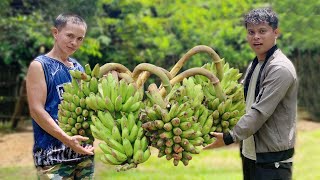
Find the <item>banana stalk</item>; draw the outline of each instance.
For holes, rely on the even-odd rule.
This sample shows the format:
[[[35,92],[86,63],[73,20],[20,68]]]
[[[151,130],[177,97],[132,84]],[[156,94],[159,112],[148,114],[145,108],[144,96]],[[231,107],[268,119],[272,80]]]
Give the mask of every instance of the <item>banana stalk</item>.
[[[139,88],[142,84],[146,83],[145,82],[151,74],[150,72],[146,71],[142,72],[139,76],[139,77],[136,82],[136,83]],[[159,68],[166,74],[170,81],[173,77],[170,72],[165,69],[161,67],[157,67]],[[162,88],[162,83],[160,87],[159,88],[159,89]]]
[[[216,66],[218,79],[221,81],[223,78],[223,64],[221,59],[217,53],[211,48],[207,46],[203,45],[198,45],[189,50],[175,65],[170,72],[173,77],[178,73],[187,60],[195,54],[199,53],[200,52],[204,52],[208,53],[211,57]]]
[[[166,74],[162,68],[159,68],[159,67],[152,64],[146,63],[142,63],[138,65],[137,65],[134,70],[132,74],[133,80],[137,82],[138,82],[140,78],[142,76],[139,74],[144,73],[144,74],[141,75],[147,74],[145,73],[143,72],[146,71],[150,73],[152,73],[158,76],[161,80],[164,87],[166,91],[166,93],[169,93],[171,91],[172,87],[170,83],[169,77]],[[137,87],[139,87],[143,85],[143,83],[138,85],[138,83],[137,83]],[[142,81],[140,82],[144,82],[146,81]]]
[[[100,76],[102,76],[108,73],[108,72],[113,70],[118,72],[121,73],[125,73],[129,75],[130,76],[132,76],[132,72],[127,68],[123,65],[118,63],[108,63],[104,64],[104,65],[100,67]]]
[[[203,68],[199,68],[199,67],[197,68],[192,68],[185,71],[179,74],[172,79],[170,80],[170,84],[173,85],[180,82],[185,78],[187,78],[191,76],[200,75],[206,76],[211,82],[213,84],[217,97],[221,100],[219,101],[224,101],[225,99],[225,95],[223,91],[222,90],[219,79],[212,73],[210,71]],[[164,93],[163,89],[161,89],[160,92],[162,94]]]

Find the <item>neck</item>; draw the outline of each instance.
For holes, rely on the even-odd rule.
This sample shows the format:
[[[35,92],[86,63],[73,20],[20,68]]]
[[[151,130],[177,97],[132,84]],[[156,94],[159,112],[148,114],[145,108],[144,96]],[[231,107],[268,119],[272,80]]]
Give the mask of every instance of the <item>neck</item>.
[[[70,56],[65,55],[62,53],[57,52],[55,49],[53,49],[45,55],[49,56],[48,57],[55,59],[62,62],[67,62],[69,57]]]
[[[47,56],[61,62],[62,63],[66,66],[69,67],[73,67],[73,63],[69,61],[68,62],[69,56],[63,55],[63,53],[59,53],[53,49],[51,51],[46,54],[46,56]]]

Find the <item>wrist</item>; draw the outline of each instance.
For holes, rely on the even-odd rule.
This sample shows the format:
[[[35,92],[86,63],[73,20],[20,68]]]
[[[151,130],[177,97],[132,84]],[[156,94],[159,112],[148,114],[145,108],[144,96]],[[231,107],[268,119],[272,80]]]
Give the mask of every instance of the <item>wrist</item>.
[[[226,132],[228,133],[223,133],[223,139],[225,144],[227,145],[231,144],[235,142],[233,137],[231,133],[232,132]]]
[[[61,142],[65,145],[69,147],[71,147],[69,146],[73,143],[71,143],[72,141],[72,137],[65,133],[63,133],[61,138]]]

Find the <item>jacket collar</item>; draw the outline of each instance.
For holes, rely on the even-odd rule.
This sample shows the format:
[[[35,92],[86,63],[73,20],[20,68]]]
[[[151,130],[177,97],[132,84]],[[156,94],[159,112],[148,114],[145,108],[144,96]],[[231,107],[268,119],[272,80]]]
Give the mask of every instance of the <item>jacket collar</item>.
[[[278,48],[277,45],[274,45],[272,48],[267,51],[267,54],[265,59],[263,63],[259,72],[259,73],[256,85],[255,92],[255,96],[256,98],[258,94],[260,89],[260,81],[261,73],[264,68],[266,64],[270,58]],[[251,77],[255,68],[258,63],[258,59],[257,56],[256,56],[253,61],[250,69],[246,78],[244,82],[244,92],[245,98],[246,98],[249,85]]]

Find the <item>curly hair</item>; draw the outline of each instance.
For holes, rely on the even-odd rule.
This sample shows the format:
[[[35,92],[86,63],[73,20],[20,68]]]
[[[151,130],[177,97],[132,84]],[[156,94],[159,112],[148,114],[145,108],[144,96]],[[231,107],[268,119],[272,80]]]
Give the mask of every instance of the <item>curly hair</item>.
[[[276,13],[270,8],[260,8],[258,9],[254,9],[244,16],[244,24],[247,29],[247,27],[248,24],[253,24],[255,25],[263,23],[267,23],[274,29],[278,28],[278,17]]]

